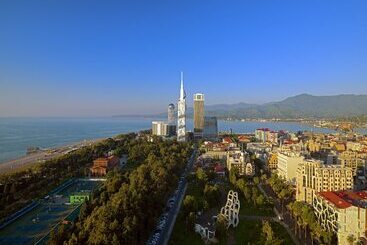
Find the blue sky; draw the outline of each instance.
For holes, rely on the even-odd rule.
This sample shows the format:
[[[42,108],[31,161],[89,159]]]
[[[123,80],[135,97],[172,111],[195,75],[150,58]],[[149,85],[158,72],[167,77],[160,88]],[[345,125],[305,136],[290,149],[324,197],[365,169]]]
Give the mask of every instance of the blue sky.
[[[324,95],[347,93],[367,94],[367,1],[213,1],[138,1],[27,1],[0,1],[0,116],[89,116],[139,113],[153,113],[165,111],[168,104],[177,100],[179,93],[180,70],[184,71],[186,91],[190,105],[194,92],[205,92],[207,104],[247,102],[260,103],[279,100],[301,93]]]

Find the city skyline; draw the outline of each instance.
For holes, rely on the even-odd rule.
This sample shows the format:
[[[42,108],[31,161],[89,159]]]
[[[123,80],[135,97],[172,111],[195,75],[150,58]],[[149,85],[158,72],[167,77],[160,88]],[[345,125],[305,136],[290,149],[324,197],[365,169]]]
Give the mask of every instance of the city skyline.
[[[352,94],[367,94],[365,64],[366,66],[367,18],[364,12],[367,3],[360,1],[350,3],[338,1],[317,3],[303,1],[278,3],[238,2],[229,5],[224,2],[199,3],[187,1],[179,3],[138,3],[134,2],[105,4],[86,2],[46,2],[38,4],[7,2],[0,3],[0,26],[5,34],[0,43],[0,116],[109,116],[119,114],[142,114],[163,112],[168,102],[177,101],[177,75],[181,70],[185,71],[188,105],[191,106],[191,95],[199,91],[210,95],[207,105],[227,103],[265,103],[304,93],[317,95]]]
[[[225,1],[221,0],[185,1],[44,1],[4,0],[0,5],[0,244],[137,244],[156,245],[183,244],[295,244],[358,245],[367,243],[367,1],[305,1]]]

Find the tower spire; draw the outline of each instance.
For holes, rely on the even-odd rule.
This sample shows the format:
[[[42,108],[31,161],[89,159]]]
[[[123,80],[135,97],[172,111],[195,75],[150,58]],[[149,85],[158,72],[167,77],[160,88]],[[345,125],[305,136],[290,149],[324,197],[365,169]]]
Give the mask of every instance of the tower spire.
[[[184,89],[183,80],[183,72],[181,72],[181,78],[180,97],[178,103],[178,123],[177,140],[180,141],[185,141],[186,139],[186,101],[185,97],[186,97]]]
[[[184,99],[186,97],[184,89],[183,80],[183,73],[181,70],[181,80],[180,95],[180,99]]]

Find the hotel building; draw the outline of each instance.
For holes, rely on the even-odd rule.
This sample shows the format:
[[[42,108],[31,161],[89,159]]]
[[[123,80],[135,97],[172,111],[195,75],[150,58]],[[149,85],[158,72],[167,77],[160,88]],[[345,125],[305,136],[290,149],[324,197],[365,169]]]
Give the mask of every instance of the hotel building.
[[[367,242],[366,236],[367,228],[367,214],[366,210],[367,206],[367,192],[365,191],[358,192],[348,191],[340,191],[338,192],[332,191],[318,193],[314,196],[312,205],[313,205],[317,219],[321,226],[326,230],[335,233],[338,240],[338,244],[344,245],[346,244],[350,244],[349,239],[351,236],[356,241],[362,241],[358,244],[366,244]]]
[[[195,93],[197,94],[194,94],[194,136],[199,138],[203,137],[204,123],[204,94],[199,93]]]
[[[352,190],[354,181],[353,180],[353,172],[351,168],[345,168],[339,165],[326,165],[321,161],[316,160],[312,159],[304,159],[298,166],[297,172],[296,197],[296,201],[304,201],[311,204],[315,193],[325,191]]]

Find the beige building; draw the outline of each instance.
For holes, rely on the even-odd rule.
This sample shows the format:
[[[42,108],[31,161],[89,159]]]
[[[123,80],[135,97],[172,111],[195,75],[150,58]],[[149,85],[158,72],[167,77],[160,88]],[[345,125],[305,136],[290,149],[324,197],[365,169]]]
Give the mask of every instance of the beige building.
[[[347,140],[346,145],[347,150],[356,151],[361,151],[363,149],[363,145],[359,142],[348,141]]]
[[[247,155],[241,151],[240,150],[237,150],[233,151],[228,151],[227,154],[227,168],[229,172],[232,168],[236,168],[237,169],[239,174],[241,175],[245,175],[246,173],[246,161]]]
[[[255,165],[253,163],[249,162],[246,164],[245,171],[246,176],[247,176],[251,177],[255,175]]]
[[[298,165],[297,173],[296,196],[296,201],[304,201],[311,204],[315,193],[323,191],[328,191],[349,190],[353,189],[353,172],[351,168],[346,168],[339,165],[326,165],[322,162],[317,160],[309,159],[305,160]]]
[[[350,244],[347,237],[353,237],[355,242],[360,241],[365,245],[367,241],[366,237],[367,227],[367,214],[366,210],[367,206],[367,192],[365,191],[360,192],[346,191],[335,192],[329,191],[327,192],[320,192],[315,195],[312,204],[319,223],[326,230],[335,233],[338,239],[338,244],[343,245]]]
[[[288,151],[282,151],[284,152],[279,152],[277,155],[278,164],[277,165],[277,172],[279,176],[283,178],[287,181],[293,183],[291,184],[296,184],[297,169],[299,164],[303,162],[304,158],[304,157],[300,155],[300,153]]]
[[[268,159],[268,169],[271,171],[273,171],[277,169],[278,162],[278,158],[277,153],[271,153]]]
[[[363,157],[365,156],[363,156],[357,152],[353,151],[345,151],[341,153],[340,153],[338,157],[338,163],[343,166],[345,167],[349,167],[353,169],[354,175],[356,175],[358,166],[365,166],[366,161]]]
[[[308,140],[307,145],[307,149],[311,152],[319,152],[321,147],[321,146],[320,142],[317,141],[313,139],[309,139],[311,140]]]
[[[202,136],[204,127],[204,94],[198,93],[196,94],[194,94],[194,134],[197,136]]]

